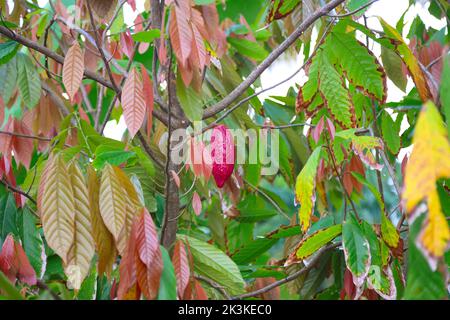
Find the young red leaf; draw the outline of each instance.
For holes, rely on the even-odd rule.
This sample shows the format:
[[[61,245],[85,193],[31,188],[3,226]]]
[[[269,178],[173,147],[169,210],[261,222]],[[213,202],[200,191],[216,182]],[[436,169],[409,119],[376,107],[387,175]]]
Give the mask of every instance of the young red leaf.
[[[144,99],[143,84],[137,71],[134,67],[130,72],[122,90],[122,103],[125,121],[125,122],[132,138],[137,132],[141,127],[145,117],[146,107]]]
[[[147,135],[150,139],[150,132],[151,134],[153,116],[154,102],[153,84],[151,79],[145,67],[145,66],[142,65],[142,69],[143,89],[144,99],[146,107],[147,113]]]
[[[15,247],[14,240],[12,235],[8,235],[3,243],[3,245],[0,254],[0,271],[4,273],[8,278],[11,282],[15,283],[18,268],[15,257]]]
[[[214,128],[211,138],[211,147],[212,169],[212,174],[218,187],[221,188],[223,187],[225,183],[233,173],[235,161],[235,148],[233,136],[227,127],[223,125],[221,125]]]
[[[198,217],[201,213],[202,209],[202,202],[197,192],[194,192],[192,202],[192,206],[195,213]]]
[[[324,128],[324,118],[322,117],[319,121],[315,128],[312,131],[312,138],[314,139],[315,143],[318,143],[319,140]]]
[[[134,49],[134,45],[132,37],[129,30],[127,29],[126,31],[121,33],[120,36],[120,43],[122,51],[129,59],[132,57]]]
[[[179,0],[174,6],[171,10],[169,29],[171,43],[175,54],[180,63],[185,66],[191,52],[192,47],[192,43],[193,37],[192,30],[189,24],[189,21],[191,14],[190,0]]]
[[[177,281],[177,292],[179,299],[183,299],[185,291],[189,283],[190,275],[189,261],[188,260],[186,250],[183,241],[178,241],[176,242],[172,258],[172,262],[174,267]]]
[[[36,284],[37,280],[35,271],[31,265],[28,258],[25,253],[22,247],[19,243],[15,242],[15,250],[18,268],[17,277],[20,281],[27,284],[31,286]]]

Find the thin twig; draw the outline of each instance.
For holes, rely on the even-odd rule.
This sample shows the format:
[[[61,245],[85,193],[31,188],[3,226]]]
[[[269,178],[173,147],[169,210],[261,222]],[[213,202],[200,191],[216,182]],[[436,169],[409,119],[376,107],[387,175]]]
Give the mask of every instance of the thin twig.
[[[342,244],[337,242],[336,244],[332,244],[322,248],[319,250],[317,252],[308,264],[298,271],[289,276],[285,278],[275,282],[263,288],[244,294],[232,297],[231,300],[241,300],[247,298],[258,296],[284,284],[292,281],[296,279],[302,275],[308,272],[315,267],[315,266],[320,260],[324,253],[328,252],[328,251],[338,247]]]

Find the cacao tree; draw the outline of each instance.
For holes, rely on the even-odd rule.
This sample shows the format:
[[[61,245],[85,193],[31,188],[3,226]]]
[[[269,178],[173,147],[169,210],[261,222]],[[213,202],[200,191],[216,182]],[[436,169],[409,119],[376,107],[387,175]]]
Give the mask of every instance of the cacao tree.
[[[144,0],[90,0],[0,1],[0,299],[150,300],[283,299],[353,300],[448,299],[449,274],[450,159],[449,128],[450,111],[449,2],[444,0],[408,1],[396,24],[370,12],[382,3],[368,0]],[[301,62],[288,75],[276,70],[282,59]],[[276,85],[266,86],[261,78],[269,69],[277,71]],[[439,30],[425,23],[417,12],[430,16],[442,26]],[[271,91],[286,83],[292,86],[281,96]]]

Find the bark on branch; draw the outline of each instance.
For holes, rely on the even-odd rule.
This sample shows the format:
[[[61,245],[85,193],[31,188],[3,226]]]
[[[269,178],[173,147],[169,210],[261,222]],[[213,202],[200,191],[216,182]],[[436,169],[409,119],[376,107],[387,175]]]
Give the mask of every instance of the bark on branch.
[[[290,36],[274,50],[269,55],[265,60],[252,71],[246,79],[221,101],[205,110],[203,115],[203,119],[207,119],[214,116],[228,107],[248,89],[270,65],[294,43],[312,24],[323,16],[324,16],[346,0],[334,0],[321,8],[304,20]]]

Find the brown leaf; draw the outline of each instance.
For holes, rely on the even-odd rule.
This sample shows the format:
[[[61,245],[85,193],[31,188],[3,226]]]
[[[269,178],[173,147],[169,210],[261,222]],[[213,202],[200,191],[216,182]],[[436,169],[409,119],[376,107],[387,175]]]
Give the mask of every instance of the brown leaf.
[[[143,88],[143,84],[138,73],[134,67],[130,72],[125,82],[122,92],[122,103],[125,122],[132,138],[137,132],[141,127],[145,117],[146,107],[144,97]]]
[[[102,19],[108,19],[108,18],[112,13],[114,9],[117,5],[117,0],[89,0],[91,6],[96,15]]]
[[[77,41],[68,50],[64,60],[62,77],[64,85],[71,101],[74,102],[75,96],[79,89],[83,78],[84,70],[84,54]]]

